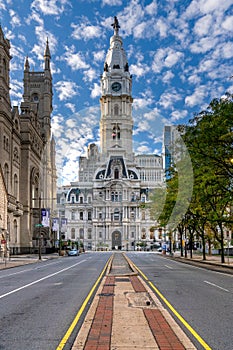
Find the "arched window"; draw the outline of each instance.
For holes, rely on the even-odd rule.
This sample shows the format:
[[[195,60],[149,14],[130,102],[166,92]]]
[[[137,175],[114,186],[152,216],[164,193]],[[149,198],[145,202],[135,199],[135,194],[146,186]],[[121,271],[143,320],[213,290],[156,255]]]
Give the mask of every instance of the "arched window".
[[[80,239],[84,239],[84,229],[82,228],[81,227],[79,231]]]
[[[8,190],[9,176],[9,168],[7,163],[5,163],[4,168],[4,178],[6,187]]]
[[[16,173],[14,176],[14,182],[13,189],[14,193],[13,191],[15,197],[16,197],[17,200],[18,194],[18,178]]]
[[[13,224],[14,236],[14,242],[17,243],[18,228],[17,221],[18,220],[14,220]]]
[[[120,137],[120,127],[117,125],[115,125],[112,130],[112,134],[113,140],[114,140],[118,139],[119,141]]]
[[[88,228],[88,239],[92,239],[92,232],[91,228]]]
[[[117,116],[118,116],[119,112],[119,107],[116,103],[114,106],[114,115]]]
[[[119,179],[119,170],[120,169],[116,168],[114,170],[114,179]]]
[[[75,239],[75,228],[71,228],[71,239]]]

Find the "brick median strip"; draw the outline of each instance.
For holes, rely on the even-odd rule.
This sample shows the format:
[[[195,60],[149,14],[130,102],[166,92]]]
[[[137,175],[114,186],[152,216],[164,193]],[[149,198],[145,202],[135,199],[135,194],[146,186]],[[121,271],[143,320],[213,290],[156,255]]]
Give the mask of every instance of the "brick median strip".
[[[113,317],[114,290],[115,281],[115,277],[109,275],[106,279],[105,283],[99,296],[99,300],[93,321],[84,348],[86,350],[109,350],[111,343],[111,337]]]
[[[160,350],[185,350],[183,344],[181,343],[169,324],[166,320],[161,311],[157,309],[143,309],[144,314],[147,320],[148,324],[155,339],[158,344]],[[146,292],[146,289],[137,276],[130,276],[130,280],[135,291],[136,292]]]

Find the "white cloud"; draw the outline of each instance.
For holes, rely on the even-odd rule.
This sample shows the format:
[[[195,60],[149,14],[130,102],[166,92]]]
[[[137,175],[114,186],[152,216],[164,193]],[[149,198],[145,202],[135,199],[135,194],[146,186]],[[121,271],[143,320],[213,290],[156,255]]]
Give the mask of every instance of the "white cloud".
[[[64,130],[64,118],[60,115],[54,115],[52,118],[51,122],[52,132],[54,136],[58,139],[60,139],[62,134]]]
[[[209,14],[204,16],[197,21],[194,26],[194,32],[199,36],[204,36],[210,33],[209,32],[209,31],[212,26],[213,19],[212,15]]]
[[[59,81],[55,84],[55,88],[58,94],[58,97],[60,101],[68,100],[69,99],[77,95],[78,95],[78,86],[75,82],[67,81]]]
[[[202,85],[197,87],[196,88],[192,95],[186,96],[185,100],[185,104],[190,107],[194,107],[195,105],[199,105],[199,106],[203,103],[204,99],[208,96],[208,87]]]
[[[169,81],[173,79],[174,75],[172,72],[173,71],[168,71],[163,75],[162,80],[164,83],[169,83]]]
[[[106,54],[107,53],[103,50],[99,50],[101,51],[95,51],[93,54],[95,63],[96,61],[99,62],[103,62]]]
[[[97,73],[93,68],[89,68],[88,70],[84,71],[84,77],[83,79],[86,83],[87,81],[92,82],[95,78],[96,80]]]
[[[159,103],[162,107],[166,109],[171,108],[173,108],[173,104],[178,101],[182,100],[182,96],[173,88],[173,89],[165,91],[160,97]]]
[[[218,39],[217,38],[209,37],[204,37],[190,45],[190,51],[194,53],[205,53],[209,51],[215,47],[218,41]]]
[[[159,73],[163,68],[164,67],[168,67],[170,68],[177,64],[176,63],[180,61],[184,55],[183,53],[179,51],[175,51],[175,50],[171,48],[167,48],[165,49],[158,49],[154,56],[154,58],[152,64],[152,69],[155,73]]]
[[[10,9],[9,12],[11,19],[11,23],[13,28],[21,25],[21,20],[18,15],[14,10]]]
[[[145,7],[145,12],[151,15],[151,16],[155,16],[157,12],[157,4],[156,0],[153,0],[150,4]]]
[[[136,154],[140,154],[151,153],[151,149],[146,145],[142,145],[138,147],[137,147],[136,151],[135,149]]]
[[[31,5],[31,8],[37,11],[39,11],[43,13],[45,15],[59,15],[63,13],[66,5],[70,5],[70,1],[68,0],[34,0]]]
[[[82,54],[78,52],[79,53],[74,53],[75,48],[73,44],[71,47],[65,47],[66,51],[62,59],[64,59],[71,68],[73,70],[85,69],[89,68],[89,65],[86,63],[84,58]]]
[[[149,69],[148,65],[139,63],[138,64],[134,64],[130,65],[130,73],[137,77],[138,78],[143,77],[141,76],[145,76],[146,73],[149,72],[150,68]]]
[[[112,6],[118,6],[122,5],[122,0],[102,0],[102,5],[105,6],[105,5]]]
[[[176,122],[186,117],[187,117],[188,113],[187,110],[181,110],[183,111],[177,110],[173,111],[172,110],[170,121],[173,122],[171,123]]]
[[[91,91],[91,98],[93,98],[93,99],[101,95],[101,89],[99,84],[95,83],[94,82],[94,86],[92,90]]]
[[[188,17],[188,18],[192,18],[200,14],[206,14],[214,12],[214,11],[219,12],[226,11],[232,4],[232,0],[192,0],[192,1],[186,10],[184,15]]]
[[[222,23],[222,28],[223,28],[228,31],[231,32],[233,31],[233,16],[227,16],[223,22]]]
[[[171,67],[173,66],[182,59],[183,55],[183,53],[178,51],[174,51],[173,49],[169,49],[167,56],[164,61],[165,66],[167,67]]]
[[[166,19],[160,18],[156,21],[155,27],[159,33],[161,38],[163,38],[167,36],[168,28],[169,28],[165,20]]]
[[[86,41],[92,39],[101,37],[103,35],[101,27],[92,25],[88,23],[86,23],[85,19],[82,19],[82,22],[78,24],[71,23],[71,27],[74,28],[72,35],[73,38],[77,40],[84,40]]]
[[[75,104],[71,103],[66,103],[65,106],[70,109],[72,113],[75,113],[76,108],[75,110]]]

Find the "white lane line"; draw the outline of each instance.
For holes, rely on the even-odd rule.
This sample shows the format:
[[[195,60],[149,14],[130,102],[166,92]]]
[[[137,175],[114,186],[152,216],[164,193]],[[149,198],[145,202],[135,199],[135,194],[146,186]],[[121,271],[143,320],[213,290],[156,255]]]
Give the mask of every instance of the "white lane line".
[[[66,268],[65,268],[54,273],[46,276],[42,278],[30,283],[16,289],[2,295],[0,295],[0,299],[1,299],[9,295],[17,292],[21,290],[31,286],[49,278],[61,273],[70,269],[86,261],[87,260],[83,260],[79,262]]]
[[[231,292],[229,290],[219,286],[215,284],[208,281],[204,281],[204,283],[206,283],[220,289],[226,291],[227,292]]]
[[[35,265],[34,264],[32,268],[25,269],[21,271],[13,272],[15,273],[9,273],[2,276],[0,276],[0,279],[15,275],[23,273],[34,270],[37,270],[43,268],[47,266],[50,266],[58,263],[62,261],[61,260],[59,261],[53,262],[41,265],[42,266]],[[29,264],[24,265],[24,264],[17,266],[19,267],[23,267],[28,265]],[[4,271],[3,269],[2,271]]]
[[[174,268],[168,265],[163,265],[169,269],[173,269]]]

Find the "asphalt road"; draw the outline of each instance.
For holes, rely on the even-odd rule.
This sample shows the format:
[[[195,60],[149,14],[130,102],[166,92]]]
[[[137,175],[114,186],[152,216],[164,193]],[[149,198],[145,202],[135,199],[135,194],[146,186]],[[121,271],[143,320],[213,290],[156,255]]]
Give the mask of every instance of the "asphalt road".
[[[56,349],[98,277],[106,264],[111,253],[89,253],[74,257],[68,257],[44,261],[37,263],[0,271],[0,350],[52,350]],[[82,318],[77,326],[77,330],[81,325]],[[71,336],[70,345],[73,341]]]
[[[169,259],[155,253],[137,252],[127,253],[127,255],[158,289],[179,313],[213,350],[233,350],[233,276],[196,267]],[[198,349],[204,349],[190,334],[179,321],[178,322],[192,340]]]

